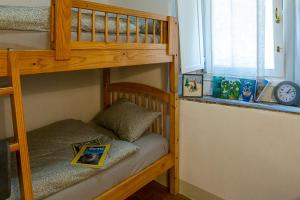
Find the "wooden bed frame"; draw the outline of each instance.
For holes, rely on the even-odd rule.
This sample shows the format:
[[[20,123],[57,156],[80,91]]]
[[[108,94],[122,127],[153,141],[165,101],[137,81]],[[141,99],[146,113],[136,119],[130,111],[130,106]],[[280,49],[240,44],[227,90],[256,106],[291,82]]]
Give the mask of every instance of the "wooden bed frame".
[[[7,76],[11,78],[12,87],[0,89],[0,95],[9,94],[12,98],[14,118],[15,142],[11,144],[11,152],[17,152],[19,160],[19,171],[22,199],[29,200],[33,199],[32,185],[25,126],[24,125],[20,79],[20,75],[59,72],[92,69],[104,69],[103,79],[104,83],[104,104],[107,109],[117,97],[124,96],[136,103],[149,109],[162,112],[162,116],[153,125],[150,129],[166,137],[166,119],[168,114],[170,121],[170,133],[169,137],[170,149],[168,154],[137,174],[129,178],[94,199],[125,199],[161,174],[169,170],[169,188],[171,193],[176,194],[179,189],[179,137],[178,128],[179,124],[178,85],[178,22],[176,17],[163,16],[150,13],[79,0],[51,0],[50,34],[51,50],[0,50],[0,76]],[[152,87],[134,83],[110,83],[110,68],[125,66],[145,65],[156,63],[169,63],[169,93]],[[138,24],[140,19],[147,21],[153,20],[153,36],[160,34],[159,43],[148,41],[148,23],[145,23],[145,41],[141,43],[137,42],[133,43],[129,42],[130,33],[128,29],[132,15],[136,20],[136,41],[139,41],[139,28]],[[116,42],[108,42],[108,15],[111,13],[116,15],[116,24],[119,24],[119,15],[127,15],[127,42],[119,42],[119,31],[116,27]],[[81,41],[81,10],[90,10],[92,23],[91,41]],[[95,37],[95,20],[96,12],[104,12],[105,16],[104,42],[96,42]],[[71,40],[71,27],[72,11],[75,7],[78,11],[78,25],[76,42]],[[159,23],[160,31],[156,32],[155,24]]]

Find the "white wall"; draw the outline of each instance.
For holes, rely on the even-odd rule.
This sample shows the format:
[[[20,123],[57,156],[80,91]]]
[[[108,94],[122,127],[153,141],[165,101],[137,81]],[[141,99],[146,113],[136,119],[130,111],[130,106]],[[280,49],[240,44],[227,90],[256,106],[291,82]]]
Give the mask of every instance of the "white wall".
[[[252,109],[225,106],[220,105],[186,101],[181,100],[181,121],[180,126],[181,142],[180,161],[181,165],[180,172],[180,178],[186,182],[228,200],[300,200],[300,144],[300,116],[298,115]]]
[[[100,80],[101,74],[99,70],[92,70],[92,71],[61,73],[28,76],[22,77],[22,86],[24,110],[25,120],[27,129],[30,130],[35,129],[53,122],[59,120],[70,118],[80,119],[84,121],[89,121],[96,113],[100,111],[101,100],[100,97],[100,87],[101,89]],[[0,100],[0,138],[12,136],[12,129],[10,104],[9,98],[2,98]]]

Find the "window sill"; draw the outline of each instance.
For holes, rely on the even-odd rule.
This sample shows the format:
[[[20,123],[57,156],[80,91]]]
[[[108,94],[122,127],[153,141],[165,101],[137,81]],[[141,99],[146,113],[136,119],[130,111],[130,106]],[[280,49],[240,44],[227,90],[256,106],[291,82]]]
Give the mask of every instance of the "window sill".
[[[194,101],[204,103],[217,104],[231,106],[248,108],[252,108],[256,109],[273,111],[280,112],[295,114],[300,114],[300,107],[286,106],[277,104],[265,103],[256,103],[246,102],[235,100],[222,99],[216,98],[210,96],[206,96],[201,98],[195,98],[181,97],[179,98],[183,100]]]

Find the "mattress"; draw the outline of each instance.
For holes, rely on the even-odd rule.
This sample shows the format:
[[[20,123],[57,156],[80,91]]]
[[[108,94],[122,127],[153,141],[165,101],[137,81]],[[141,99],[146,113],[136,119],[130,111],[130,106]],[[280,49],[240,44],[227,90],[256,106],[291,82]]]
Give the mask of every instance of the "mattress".
[[[69,148],[65,148],[75,141],[85,141],[97,137],[99,133],[115,138],[114,134],[110,131],[101,127],[91,124],[86,124],[76,120],[65,120],[31,132],[30,131],[28,139],[31,163],[33,168],[32,172],[34,191],[44,191],[35,195],[36,198],[41,195],[51,200],[76,199],[80,200],[91,199],[100,194],[129,177],[137,173],[157,160],[168,153],[168,144],[166,140],[158,134],[150,133],[146,133],[138,140],[134,144],[138,146],[139,150],[125,159],[105,170],[100,170],[94,171],[92,175],[87,176],[81,173],[77,174],[67,172],[63,174],[59,175],[61,166],[65,168],[66,163],[65,159],[60,159],[62,155],[68,155]],[[63,182],[66,183],[71,182],[72,178],[80,180],[67,185],[58,186],[63,183],[53,184],[57,180],[51,180],[55,177],[59,177],[64,177]],[[10,199],[18,199],[18,194],[16,190]],[[64,148],[67,152],[64,154],[59,154]],[[43,166],[43,163],[49,163],[49,160],[51,165]],[[76,177],[71,177],[65,174],[72,174]],[[46,188],[42,187],[38,183],[42,183]],[[53,154],[49,152],[58,152],[58,154]],[[46,144],[49,148],[44,148]],[[42,195],[45,191],[50,190]],[[46,161],[42,161],[45,157]],[[55,160],[50,161],[50,158]],[[54,190],[58,193],[53,193]],[[73,171],[73,168],[69,170]]]
[[[34,49],[43,50],[50,49],[49,32],[31,31],[25,31],[5,30],[0,30],[0,49],[5,49],[9,48],[23,50],[21,49],[30,50],[36,50]],[[81,32],[81,41],[91,41],[91,34],[86,32]],[[104,33],[96,33],[96,42],[104,42]],[[125,43],[127,40],[126,34],[120,34],[119,38],[119,42]],[[116,34],[109,34],[108,42],[116,42]],[[130,42],[136,42],[136,34],[130,34]],[[140,33],[139,38],[139,42],[142,43],[145,41],[145,35]],[[76,42],[77,34],[78,33],[72,32],[72,40]],[[152,34],[148,34],[148,41],[149,43],[153,42],[153,38]],[[155,40],[158,44],[160,40],[160,35],[156,35]]]
[[[88,179],[66,189],[45,199],[47,200],[64,200],[68,199],[77,200],[90,200],[116,185],[124,180],[129,177],[139,172],[154,162],[168,153],[168,143],[164,138],[157,134],[147,134],[142,137],[134,143],[140,147],[140,150],[126,159],[115,165],[109,169],[102,172]]]

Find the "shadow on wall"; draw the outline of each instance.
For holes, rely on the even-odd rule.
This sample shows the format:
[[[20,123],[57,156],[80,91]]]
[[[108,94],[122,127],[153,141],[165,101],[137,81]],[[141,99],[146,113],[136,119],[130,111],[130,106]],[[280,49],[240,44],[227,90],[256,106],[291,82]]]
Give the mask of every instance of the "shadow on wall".
[[[35,129],[56,121],[69,118],[79,119],[85,121],[89,121],[101,108],[101,89],[102,85],[101,70],[85,70],[87,71],[69,72],[34,75],[22,76],[22,90],[24,111],[26,126],[27,130]],[[8,137],[12,136],[12,119],[11,106],[9,97],[0,97],[0,138]],[[3,78],[0,78],[0,86],[3,85]]]
[[[95,85],[99,85],[99,81],[98,81],[101,76],[100,70],[88,70],[84,71],[64,72],[46,74],[32,75],[22,76],[22,91],[24,96],[34,94],[39,94],[53,92],[68,90],[89,87]]]
[[[132,67],[125,67],[112,69],[111,74],[111,81],[114,82],[136,82],[149,85],[155,87],[162,89],[166,89],[167,85],[166,83],[167,69],[168,64],[152,64],[154,65],[139,66],[133,69]]]

